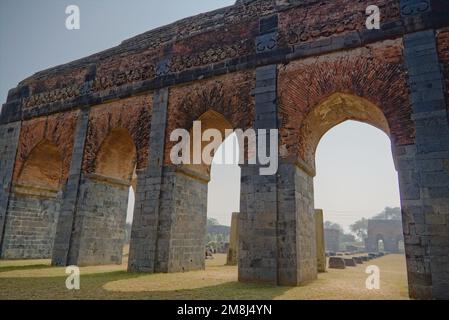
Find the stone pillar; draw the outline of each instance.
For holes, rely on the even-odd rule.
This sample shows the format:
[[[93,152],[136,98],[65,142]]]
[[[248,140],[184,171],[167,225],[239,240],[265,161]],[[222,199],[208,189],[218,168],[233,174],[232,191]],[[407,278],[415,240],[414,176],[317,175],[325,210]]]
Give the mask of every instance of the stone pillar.
[[[277,175],[260,175],[259,165],[241,165],[241,187],[239,233],[239,255],[238,259],[239,281],[259,281],[278,284],[278,267],[277,218]],[[277,65],[256,68],[256,112],[255,129],[277,129],[277,94],[276,90],[277,78]]]
[[[315,279],[317,274],[315,240],[315,230],[313,198],[313,175],[295,163],[281,162],[276,175],[260,175],[258,165],[242,165],[239,234],[239,281],[258,281],[284,285],[296,285]],[[277,129],[277,65],[256,68],[256,87],[255,91],[256,111],[255,129]]]
[[[168,96],[168,88],[157,91],[154,96],[150,137],[149,164],[147,168],[138,174],[137,190],[131,239],[128,270],[135,272],[173,272],[203,269],[205,265],[205,241],[207,213],[207,186],[208,178],[189,171],[184,167],[169,165],[164,165],[164,150],[165,146]]]
[[[157,264],[157,245],[164,245],[163,239],[158,243],[159,232],[167,232],[170,230],[160,228],[160,222],[161,196],[164,157],[165,135],[165,131],[167,118],[168,88],[164,88],[154,93],[149,146],[149,163],[147,168],[138,173],[133,222],[131,234],[130,249],[128,266],[128,270],[134,272],[154,272],[159,268]]]
[[[280,279],[279,284],[286,285],[301,285],[317,278],[317,268],[314,200],[313,179],[314,173],[303,164],[283,162],[280,165],[278,173],[278,218],[280,261],[283,271],[280,275]]]
[[[414,145],[396,147],[395,153],[400,185],[403,216],[404,241],[408,272],[409,290],[411,298],[426,299],[449,299],[449,129],[447,105],[445,99],[442,71],[440,66],[436,47],[435,32],[430,30],[404,35],[405,64],[408,70],[414,121],[416,129],[416,137]]]
[[[51,258],[57,220],[60,209],[60,198],[56,191],[16,185],[12,189],[9,199],[8,208],[4,230],[1,254],[3,259],[46,259]]]
[[[325,243],[325,250],[331,251],[334,252],[338,252],[340,249],[340,230],[336,229],[324,229]]]
[[[71,247],[72,229],[74,225],[74,221],[81,177],[82,162],[84,151],[84,146],[87,132],[89,116],[89,109],[86,108],[81,110],[78,116],[70,167],[69,176],[66,184],[63,189],[62,202],[57,225],[55,239],[53,247],[52,265],[62,266],[76,264],[77,260],[76,250],[71,252]]]
[[[79,187],[79,193],[76,207],[74,223],[71,238],[69,254],[69,263],[80,266],[95,265],[121,264],[122,260],[122,254],[125,237],[126,214],[127,210],[129,191],[129,186],[128,182],[115,179],[94,174],[82,174]]]
[[[182,167],[166,166],[164,170],[160,200],[159,227],[159,231],[157,241],[157,262],[155,272],[181,272],[193,270],[200,270],[205,268],[205,241],[207,218],[207,189],[208,177],[202,176],[196,173],[185,170]]]
[[[3,240],[4,236],[3,233],[5,226],[12,181],[12,178],[14,167],[17,149],[20,133],[21,121],[4,124],[0,124],[0,257],[3,257]],[[5,111],[6,106],[4,106],[2,111]]]
[[[323,214],[323,210],[321,209],[315,209],[315,227],[316,245],[317,267],[317,271],[320,272],[326,272],[326,260],[324,240],[324,233]]]
[[[228,251],[227,256],[227,265],[237,265],[238,257],[238,223],[239,219],[238,216],[239,212],[235,212],[231,214],[233,215],[232,216],[230,234],[230,238]]]

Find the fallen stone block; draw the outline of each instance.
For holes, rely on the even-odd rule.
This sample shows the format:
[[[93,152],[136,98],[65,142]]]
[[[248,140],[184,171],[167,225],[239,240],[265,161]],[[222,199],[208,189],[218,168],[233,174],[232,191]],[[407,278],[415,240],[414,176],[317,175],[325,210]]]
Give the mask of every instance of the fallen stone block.
[[[356,263],[354,259],[352,258],[344,258],[344,260],[345,266],[354,267],[356,266]]]
[[[346,267],[344,259],[340,257],[336,256],[334,257],[330,257],[329,260],[329,268],[340,269],[345,269]]]
[[[355,257],[353,258],[356,263],[359,264],[363,264],[363,259],[360,257]]]

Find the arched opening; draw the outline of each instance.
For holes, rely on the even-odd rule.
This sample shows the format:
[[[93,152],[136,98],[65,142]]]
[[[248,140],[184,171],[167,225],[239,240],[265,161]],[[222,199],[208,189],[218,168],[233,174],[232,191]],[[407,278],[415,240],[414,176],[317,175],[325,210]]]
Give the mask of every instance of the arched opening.
[[[237,245],[236,240],[231,239],[231,223],[232,212],[238,211],[239,205],[239,192],[234,187],[235,182],[240,180],[240,169],[237,164],[238,158],[234,151],[238,142],[234,135],[229,136],[233,128],[229,121],[220,113],[213,110],[209,110],[199,116],[190,129],[189,134],[188,146],[184,143],[184,147],[178,156],[183,156],[184,160],[177,168],[177,183],[182,186],[182,196],[177,207],[179,216],[172,236],[191,239],[193,255],[184,255],[177,261],[176,270],[189,270],[203,268],[209,265],[222,265],[227,263],[227,254],[231,240],[233,245]],[[190,152],[188,159],[184,157],[186,151]],[[180,248],[179,252],[185,251],[185,248]],[[177,247],[172,247],[175,252]],[[186,225],[192,226],[186,229]],[[185,192],[187,199],[183,196]]]
[[[56,145],[48,140],[43,140],[34,147],[26,159],[13,186],[8,205],[8,211],[1,251],[2,257],[8,259],[31,259],[50,258],[52,251],[60,205],[59,191],[62,183],[62,157]]]
[[[82,217],[80,246],[78,260],[78,265],[122,264],[123,255],[127,256],[126,240],[131,227],[126,227],[132,223],[132,215],[129,211],[130,189],[137,184],[136,164],[137,154],[133,139],[127,130],[122,128],[116,128],[111,130],[102,143],[97,153],[93,172],[87,173],[84,178],[82,197],[79,202],[81,204],[78,213]]]
[[[226,131],[232,129],[232,126],[226,118],[221,114],[213,110],[208,110],[199,117],[196,122],[200,122],[201,126],[192,127],[189,132],[190,136],[190,163],[183,166],[186,170],[191,171],[203,177],[208,180],[210,179],[211,167],[215,154],[221,146],[221,142],[227,138]],[[203,141],[203,135],[211,129],[216,130],[221,139],[220,141],[215,141],[216,137],[204,137]],[[212,162],[205,162],[202,156],[203,151],[205,151],[205,147],[209,149]],[[193,139],[202,139],[197,144],[199,148],[195,147],[196,143]],[[195,163],[196,159],[200,159],[201,164]],[[195,157],[194,152],[199,155]],[[195,128],[199,129],[195,133]],[[216,144],[213,147],[211,143]],[[199,151],[202,154],[198,154]],[[200,134],[200,136],[196,135]]]
[[[376,251],[379,252],[384,252],[385,250],[385,246],[383,238],[381,235],[378,235],[377,238],[376,247]]]
[[[375,251],[385,251],[384,239],[375,238],[371,240],[368,231],[368,220],[373,218],[386,207],[396,207],[400,205],[399,188],[397,176],[391,150],[390,132],[387,120],[380,109],[368,100],[346,93],[335,93],[326,98],[307,115],[301,127],[301,157],[312,176],[316,173],[314,180],[314,206],[324,210],[324,235],[328,229],[338,230],[338,245],[333,246],[333,250],[327,248],[327,254],[337,254],[348,258],[363,255]],[[401,273],[406,284],[405,258],[402,256],[398,258],[400,268],[397,272]],[[339,248],[339,252],[335,252],[335,248]]]
[[[315,167],[315,156],[318,145],[323,136],[334,127],[348,120],[354,120],[371,125],[383,131],[387,136],[391,135],[387,120],[381,110],[375,105],[366,99],[347,93],[334,93],[325,99],[309,113],[302,123],[300,130],[300,144],[301,148],[300,152],[303,159],[314,171]]]
[[[129,256],[129,251],[130,247],[131,237],[132,226],[134,215],[135,199],[137,183],[137,176],[134,172],[135,179],[133,179],[132,184],[129,188],[128,201],[126,219],[125,233],[125,237],[123,251],[124,264],[127,264]]]
[[[230,265],[234,266],[238,264],[238,216],[240,197],[240,182],[241,170],[238,164],[239,154],[239,150],[238,140],[235,134],[230,134],[217,150],[212,163],[210,173],[210,180],[208,184],[208,194],[207,213],[208,219],[206,235],[206,259],[214,258],[210,264],[217,265]],[[210,256],[213,251],[215,254]]]

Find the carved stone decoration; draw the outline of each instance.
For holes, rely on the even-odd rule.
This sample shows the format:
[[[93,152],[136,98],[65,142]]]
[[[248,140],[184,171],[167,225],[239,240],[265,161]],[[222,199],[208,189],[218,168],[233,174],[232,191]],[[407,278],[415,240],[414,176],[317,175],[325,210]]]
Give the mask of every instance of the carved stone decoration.
[[[277,44],[278,36],[277,32],[272,32],[274,33],[270,33],[259,36],[256,39],[256,52],[258,53],[262,53],[271,51],[277,48]]]
[[[95,92],[100,91],[130,83],[151,79],[155,77],[155,65],[150,65],[140,68],[132,69],[125,71],[117,72],[110,76],[101,77],[95,80],[92,86],[92,90]]]
[[[175,73],[195,67],[206,65],[212,63],[216,63],[224,60],[229,59],[235,58],[241,55],[246,53],[247,50],[245,42],[241,42],[226,46],[216,46],[212,47],[205,51],[188,55],[178,55],[173,57],[171,62],[169,66],[169,70],[171,73]]]
[[[171,63],[170,58],[165,58],[161,60],[156,64],[156,68],[155,72],[156,76],[162,76],[167,75],[170,71],[170,67]]]
[[[342,11],[334,15],[322,15],[318,9],[312,8],[310,12],[302,11],[294,12],[288,16],[280,18],[280,33],[278,42],[279,46],[290,45],[295,45],[302,42],[310,42],[321,37],[329,37],[350,31],[361,30],[365,30],[366,16],[365,10],[366,8],[366,3],[358,3],[348,7],[350,10],[342,8]],[[399,17],[399,2],[394,0],[389,0],[379,6],[382,16],[382,25]],[[316,16],[321,18],[311,22],[303,23],[310,16]],[[335,7],[331,10],[337,10]]]
[[[74,85],[60,89],[57,89],[33,95],[29,97],[24,99],[23,103],[25,108],[30,108],[35,106],[47,104],[70,99],[80,95],[81,90],[82,88],[78,86]]]
[[[404,16],[410,16],[419,14],[430,11],[430,0],[401,0],[400,4],[401,8],[401,15]]]

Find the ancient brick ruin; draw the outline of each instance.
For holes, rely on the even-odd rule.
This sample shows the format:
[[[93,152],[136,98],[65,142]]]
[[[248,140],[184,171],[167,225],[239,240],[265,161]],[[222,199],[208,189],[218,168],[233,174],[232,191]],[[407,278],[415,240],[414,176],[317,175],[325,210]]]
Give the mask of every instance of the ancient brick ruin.
[[[317,278],[313,186],[315,149],[322,135],[334,126],[350,118],[375,126],[389,135],[400,185],[404,235],[410,296],[416,298],[449,298],[449,15],[449,2],[445,0],[241,0],[232,6],[185,19],[127,40],[115,48],[35,74],[10,91],[0,117],[0,256],[5,259],[51,257],[54,265],[83,265],[120,263],[129,185],[135,185],[136,197],[128,271],[177,272],[204,268],[204,241],[209,170],[206,166],[173,165],[168,157],[173,143],[167,138],[174,128],[190,129],[194,120],[201,119],[205,128],[279,128],[280,166],[276,176],[259,176],[257,165],[242,165],[239,225],[239,280],[260,281],[282,285],[298,285]],[[367,5],[378,5],[381,11],[381,30],[368,30],[365,25]]]
[[[399,243],[404,240],[402,226],[402,222],[399,220],[368,220],[368,233],[367,237],[365,241],[366,245],[366,250],[369,252],[377,252],[382,251],[379,247],[379,241],[383,241],[383,251],[391,253],[396,253],[400,252],[400,248]]]

